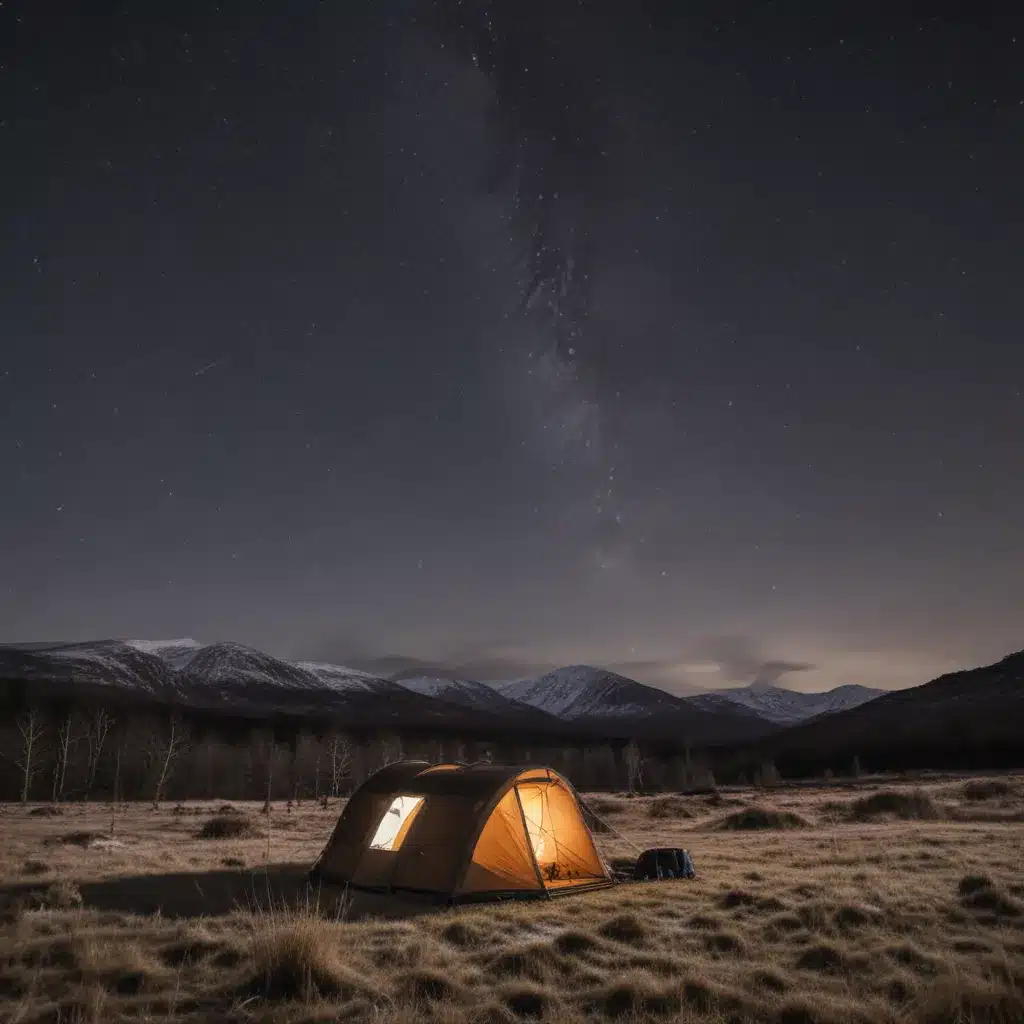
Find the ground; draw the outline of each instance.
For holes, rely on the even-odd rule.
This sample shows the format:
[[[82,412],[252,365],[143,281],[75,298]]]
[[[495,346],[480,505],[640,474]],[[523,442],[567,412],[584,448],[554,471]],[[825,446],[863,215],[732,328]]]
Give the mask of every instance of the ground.
[[[274,804],[269,818],[258,805],[129,806],[85,805],[0,807],[0,1020],[90,1022],[128,1017],[154,1021],[379,1021],[498,1022],[529,1018],[571,1023],[585,1020],[748,1021],[799,1024],[833,1021],[1002,1024],[1024,1021],[1024,778],[863,780],[858,783],[653,797],[591,796],[592,806],[622,837],[599,835],[599,846],[623,870],[639,846],[676,845],[690,849],[698,871],[696,880],[630,884],[558,900],[455,909],[306,888],[303,877],[336,822],[341,803]]]

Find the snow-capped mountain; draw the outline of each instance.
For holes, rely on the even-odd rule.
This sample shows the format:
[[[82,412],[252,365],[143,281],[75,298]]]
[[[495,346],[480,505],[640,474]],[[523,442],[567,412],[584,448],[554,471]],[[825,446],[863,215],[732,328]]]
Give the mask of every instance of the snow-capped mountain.
[[[521,680],[499,685],[498,692],[504,697],[527,704],[567,720],[595,717],[651,715],[661,710],[678,710],[679,700],[666,692],[602,669],[584,665],[574,665],[555,670],[535,679]]]
[[[314,662],[289,662],[237,643],[200,644],[192,639],[107,641],[86,643],[9,645],[0,649],[0,680],[22,681],[55,693],[102,687],[114,699],[150,699],[174,705],[260,719],[272,714],[339,717],[354,726],[377,728],[402,724],[485,731],[528,730],[533,734],[607,736],[686,737],[696,743],[741,740],[765,735],[773,726],[746,708],[729,701],[718,709],[697,708],[681,698],[597,667],[571,666],[532,680],[523,680],[496,687],[475,681],[424,677],[390,680],[344,666]]]
[[[771,725],[748,709],[735,705],[712,710],[694,706],[685,699],[606,670],[584,665],[575,665],[555,670],[537,678],[501,684],[496,688],[505,697],[525,703],[572,723],[600,724],[603,728],[626,732],[638,729],[645,734],[690,735],[695,739],[713,741],[748,738],[771,731]]]
[[[398,680],[399,685],[414,692],[463,706],[504,716],[532,717],[541,716],[549,718],[548,713],[534,706],[501,693],[493,686],[477,681],[427,677],[413,677]]]
[[[140,695],[146,695],[167,699],[176,694],[176,674],[170,665],[156,655],[117,640],[62,643],[40,643],[0,646],[0,677],[44,683],[65,683],[83,687],[115,688]]]
[[[825,692],[799,692],[771,686],[752,686],[721,690],[688,699],[694,705],[709,710],[717,710],[730,703],[748,708],[767,720],[780,725],[792,725],[822,715],[848,710],[871,701],[887,692],[859,685],[844,685]]]

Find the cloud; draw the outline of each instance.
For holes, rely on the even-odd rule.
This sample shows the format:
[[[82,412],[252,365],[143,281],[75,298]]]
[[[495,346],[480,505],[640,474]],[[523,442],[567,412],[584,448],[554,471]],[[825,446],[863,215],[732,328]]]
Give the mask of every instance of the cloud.
[[[768,657],[753,638],[736,635],[709,637],[697,644],[693,652],[695,660],[709,661],[718,664],[723,682],[748,684],[758,687],[780,686],[785,675],[813,670],[816,666],[806,661]]]
[[[349,666],[393,679],[407,679],[421,676],[470,680],[501,681],[540,675],[552,669],[555,665],[497,657],[484,656],[465,660],[457,659],[424,659],[401,655],[364,656],[348,657],[346,662]]]

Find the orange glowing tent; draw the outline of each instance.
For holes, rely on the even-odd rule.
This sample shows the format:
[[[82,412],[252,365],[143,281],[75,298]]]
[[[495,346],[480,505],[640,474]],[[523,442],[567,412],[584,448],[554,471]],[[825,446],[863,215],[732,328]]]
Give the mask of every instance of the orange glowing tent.
[[[422,892],[442,896],[451,902],[528,896],[547,897],[612,885],[612,876],[597,850],[575,790],[565,778],[547,767],[445,764],[410,761],[391,764],[376,772],[352,795],[312,873],[323,882],[373,890]]]

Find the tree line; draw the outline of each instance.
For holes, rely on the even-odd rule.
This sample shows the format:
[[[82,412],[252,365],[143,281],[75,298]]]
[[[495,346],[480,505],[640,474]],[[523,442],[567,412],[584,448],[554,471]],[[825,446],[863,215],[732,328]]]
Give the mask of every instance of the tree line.
[[[147,801],[154,804],[191,799],[259,800],[300,800],[344,796],[380,767],[397,760],[418,759],[433,762],[543,763],[563,773],[578,789],[635,792],[712,788],[715,780],[709,768],[686,748],[679,754],[654,753],[633,742],[618,744],[592,742],[570,745],[532,744],[527,738],[483,739],[474,736],[406,734],[399,730],[373,733],[347,731],[342,725],[312,727],[307,723],[230,723],[212,729],[202,718],[174,708],[41,703],[24,706],[0,717],[0,801]]]

